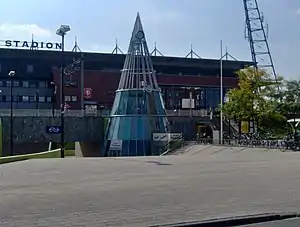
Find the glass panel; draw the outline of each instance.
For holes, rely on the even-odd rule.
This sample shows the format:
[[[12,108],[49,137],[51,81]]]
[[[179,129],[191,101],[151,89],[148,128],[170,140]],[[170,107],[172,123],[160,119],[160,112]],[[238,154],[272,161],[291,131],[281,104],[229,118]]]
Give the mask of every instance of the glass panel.
[[[30,102],[35,102],[36,100],[36,96],[30,96],[29,99]]]
[[[150,92],[152,93],[148,93],[148,103],[149,107],[148,112],[149,114],[153,115],[157,114],[157,110],[156,108],[155,101],[154,92]]]
[[[65,101],[67,102],[71,101],[71,96],[65,96]]]
[[[119,125],[120,121],[120,117],[116,117],[115,119],[115,123],[113,132],[112,136],[112,140],[122,140],[122,138],[118,137],[118,133],[121,128],[120,127],[120,123]]]
[[[45,102],[45,97],[41,96],[38,98],[39,102]]]
[[[20,82],[18,81],[13,81],[13,86],[15,87],[19,87],[20,86]]]
[[[122,139],[123,140],[130,140],[130,131],[131,121],[131,117],[120,117],[119,130],[118,134],[118,138]]]
[[[137,118],[135,117],[131,117],[131,121],[130,134],[130,138],[131,140],[135,140],[138,139],[138,131]]]
[[[115,96],[115,97],[111,113],[112,115],[117,114],[116,111],[120,103],[120,100],[121,92],[117,92]]]
[[[52,102],[52,97],[47,97],[47,102]]]
[[[29,100],[29,96],[23,96],[22,99],[23,102],[28,102]]]
[[[30,82],[29,86],[30,88],[34,88],[38,86],[37,85],[36,82]]]
[[[72,96],[71,99],[72,102],[77,102],[77,96]]]
[[[108,124],[109,129],[107,139],[110,140],[112,139],[114,128],[115,122],[115,118],[111,118],[109,125]]]
[[[29,87],[29,82],[27,81],[23,81],[22,84],[23,87]]]
[[[11,86],[11,81],[6,81],[6,86],[9,87]]]
[[[38,84],[38,87],[41,88],[45,88],[46,86],[46,82],[42,81],[41,80]]]
[[[126,92],[120,92],[120,99],[118,108],[116,112],[116,115],[122,115],[126,114],[126,109],[128,101],[128,91],[124,91]],[[117,103],[116,104],[117,106]]]
[[[165,114],[165,111],[163,105],[162,98],[160,94],[161,93],[155,92],[155,98],[156,106],[157,114],[161,114],[161,115]]]
[[[33,73],[34,69],[33,65],[27,65],[27,73]]]
[[[126,114],[135,115],[137,114],[137,106],[138,108],[137,103],[138,93],[135,91],[129,91],[128,94],[128,100]]]

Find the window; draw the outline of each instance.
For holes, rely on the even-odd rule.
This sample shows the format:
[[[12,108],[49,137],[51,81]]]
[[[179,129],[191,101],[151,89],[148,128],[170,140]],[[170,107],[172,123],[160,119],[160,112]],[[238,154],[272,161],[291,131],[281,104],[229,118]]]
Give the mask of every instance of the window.
[[[65,96],[65,100],[66,102],[70,102],[71,100],[71,96]]]
[[[11,86],[11,81],[6,81],[6,86],[9,87]]]
[[[51,97],[47,97],[46,99],[46,103],[47,102],[51,103],[52,102],[52,98]]]
[[[27,73],[33,73],[34,69],[33,65],[29,64],[28,66],[27,64]]]
[[[20,100],[19,97],[19,96],[14,95],[13,98],[13,102],[18,102]]]
[[[38,87],[41,88],[45,88],[46,86],[46,82],[42,81],[41,80],[38,84]]]
[[[13,87],[19,87],[20,86],[20,82],[18,81],[13,81]]]
[[[23,81],[22,83],[22,87],[28,88],[29,86],[29,82],[27,81]]]
[[[36,102],[36,96],[30,96],[29,99],[30,102]]]
[[[44,96],[40,96],[39,98],[38,96],[38,101],[41,102],[45,102],[45,97]]]
[[[22,101],[24,102],[28,102],[29,100],[29,96],[22,96]]]
[[[30,88],[36,88],[37,87],[37,83],[35,82],[30,82],[29,85]]]
[[[72,102],[77,102],[77,96],[72,96],[71,99]]]

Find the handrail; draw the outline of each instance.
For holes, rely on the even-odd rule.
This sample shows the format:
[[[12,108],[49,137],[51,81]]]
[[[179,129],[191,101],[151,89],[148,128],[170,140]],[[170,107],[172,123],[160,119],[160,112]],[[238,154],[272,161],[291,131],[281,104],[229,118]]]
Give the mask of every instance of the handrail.
[[[27,116],[44,117],[59,117],[62,110],[56,109],[54,111],[51,109],[13,109],[12,112],[13,112],[13,116],[19,116],[23,117]],[[105,116],[109,116],[110,114],[110,110],[97,110],[93,111],[87,110],[66,110],[64,113],[65,116],[74,117],[97,116],[95,117]],[[167,116],[178,117],[188,116],[197,117],[207,117],[207,110],[203,109],[199,109],[201,110],[176,110],[178,111],[170,110],[166,110],[166,114]],[[11,109],[0,109],[0,116],[10,116],[11,111],[9,110]]]

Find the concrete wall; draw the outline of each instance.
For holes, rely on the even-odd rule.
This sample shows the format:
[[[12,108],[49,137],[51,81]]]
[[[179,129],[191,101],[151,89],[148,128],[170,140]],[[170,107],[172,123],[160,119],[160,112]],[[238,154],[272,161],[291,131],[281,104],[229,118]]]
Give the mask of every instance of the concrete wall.
[[[195,140],[197,131],[196,124],[199,122],[204,123],[211,124],[209,117],[168,117],[168,118],[170,125],[170,131],[173,133],[182,132],[185,140]]]
[[[47,126],[60,126],[60,117],[13,117],[13,134],[14,142],[18,143],[41,142],[56,142],[60,141],[60,134],[49,134],[45,131]],[[65,117],[65,141],[85,141],[98,142],[103,140],[103,119],[100,117]],[[3,142],[10,142],[10,117],[2,117],[3,133]]]

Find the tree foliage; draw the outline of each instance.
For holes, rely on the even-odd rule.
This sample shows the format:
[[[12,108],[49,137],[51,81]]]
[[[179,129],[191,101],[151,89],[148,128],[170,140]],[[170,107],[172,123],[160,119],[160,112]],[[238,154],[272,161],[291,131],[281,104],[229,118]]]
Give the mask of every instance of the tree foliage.
[[[286,116],[282,111],[290,109],[291,102],[294,102],[296,98],[294,91],[298,89],[298,87],[294,86],[292,91],[290,87],[292,85],[280,77],[277,81],[273,80],[270,74],[263,70],[257,69],[253,67],[247,67],[236,72],[238,79],[238,84],[237,88],[232,89],[228,92],[227,97],[228,102],[224,103],[222,110],[225,117],[239,121],[245,121],[252,120],[258,123],[259,128],[263,131],[273,131],[285,129],[286,121]],[[299,89],[300,87],[300,83],[298,83]]]

